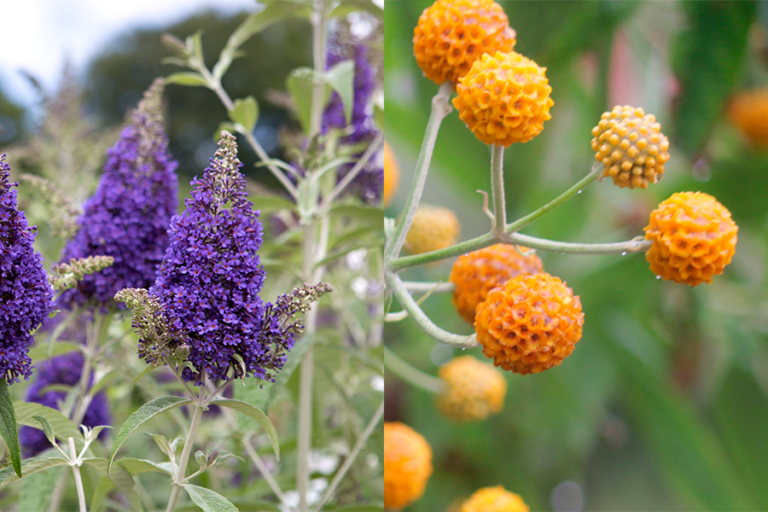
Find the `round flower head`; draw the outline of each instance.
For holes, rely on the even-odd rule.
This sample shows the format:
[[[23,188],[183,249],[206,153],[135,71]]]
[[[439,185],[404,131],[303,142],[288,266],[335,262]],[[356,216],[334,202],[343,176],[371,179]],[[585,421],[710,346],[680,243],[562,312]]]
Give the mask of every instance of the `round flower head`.
[[[383,193],[383,203],[385,207],[390,203],[397,189],[400,175],[397,161],[393,151],[385,141],[384,146],[384,162]]]
[[[454,263],[449,280],[455,284],[453,303],[459,313],[467,322],[474,323],[477,305],[485,300],[489,291],[520,274],[534,274],[543,271],[542,261],[534,254],[523,256],[517,251],[513,245],[498,244],[460,256]],[[528,249],[520,247],[523,252]]]
[[[163,87],[162,78],[154,82],[132,114],[130,122],[123,131],[120,140],[109,150],[105,169],[96,192],[84,205],[85,212],[78,222],[80,229],[64,249],[61,260],[66,264],[70,259],[101,255],[114,257],[114,264],[100,272],[84,277],[77,287],[63,293],[59,301],[66,306],[89,304],[114,305],[113,297],[118,290],[129,287],[147,287],[151,285],[168,243],[167,229],[172,215],[176,212],[178,183],[175,171],[178,165],[170,155],[162,120],[161,104]]]
[[[642,108],[615,106],[612,111],[603,113],[600,122],[592,131],[594,137],[591,143],[592,149],[596,151],[595,159],[604,165],[604,177],[611,177],[614,183],[620,187],[638,188],[646,188],[649,183],[656,183],[663,177],[664,165],[669,159],[669,142],[661,132],[661,127],[652,114],[646,115]]]
[[[704,282],[711,283],[714,275],[723,273],[724,268],[730,263],[735,253],[738,227],[732,219],[729,211],[712,196],[699,192],[683,192],[674,194],[651,213],[649,225],[645,229],[645,238],[654,242],[645,255],[653,272],[664,279],[696,286]]]
[[[539,67],[535,62],[515,52],[505,53],[497,52],[493,55],[485,54],[473,64],[471,69],[459,82],[453,104],[459,112],[459,116],[479,140],[489,145],[502,145],[507,147],[516,142],[528,142],[542,131],[544,122],[551,118],[549,111],[554,102],[549,98],[552,90],[545,75],[546,68]]]
[[[478,341],[483,347],[483,353],[494,360],[495,365],[520,374],[538,373],[558,365],[570,354],[581,337],[584,318],[579,297],[558,278],[542,272],[534,275],[522,274],[510,280],[504,285],[490,291],[486,300],[477,307],[475,325]]]
[[[26,217],[23,212],[17,210],[17,183],[9,183],[10,167],[5,161],[5,153],[0,158],[0,378],[9,384],[19,381],[19,377],[29,378],[31,372],[30,367],[31,361],[28,355],[29,348],[33,341],[30,332],[38,327],[47,318],[53,306],[52,301],[53,292],[42,264],[42,257],[33,247],[36,230],[28,226]]]
[[[503,9],[492,0],[437,0],[434,4],[423,11],[414,32],[413,42],[416,61],[426,77],[438,84],[448,81],[456,82],[469,71],[473,63],[485,53],[493,54],[498,51],[506,53],[514,50],[516,33],[509,26],[507,17]]]
[[[355,145],[366,142],[371,143],[378,134],[371,105],[372,96],[376,86],[376,73],[369,61],[368,48],[363,44],[342,44],[336,36],[330,39],[326,62],[327,70],[340,62],[350,59],[354,60],[354,76],[353,81],[354,93],[351,120],[348,125],[345,114],[343,103],[337,92],[333,93],[325,110],[322,121],[324,133],[331,129],[347,129],[346,134],[338,141],[342,145]],[[382,194],[383,168],[378,154],[373,154],[347,189],[369,203],[377,203]],[[341,180],[354,166],[355,161],[340,167],[337,173],[337,180]],[[363,155],[362,151],[351,156],[357,161]]]
[[[461,226],[454,212],[447,208],[427,205],[421,205],[416,211],[406,239],[409,251],[413,254],[417,254],[442,249],[455,244],[460,232]]]
[[[274,335],[280,331],[279,320],[272,313],[272,305],[264,305],[259,295],[265,276],[257,254],[262,242],[262,227],[245,191],[245,179],[238,169],[243,165],[237,158],[237,147],[234,136],[223,130],[220,146],[202,178],[192,180],[192,199],[186,199],[186,210],[171,221],[169,246],[149,294],[159,305],[171,331],[176,336],[175,345],[186,345],[187,359],[198,373],[188,367],[183,371],[186,379],[199,381],[203,372],[214,380],[225,380],[231,377],[253,375],[260,379],[270,378],[269,371],[281,369],[285,359],[285,351],[293,345],[293,334]],[[152,351],[140,353],[148,363],[157,363]]]
[[[728,115],[731,123],[749,139],[752,143],[763,147],[768,146],[768,89],[760,89],[756,90],[742,92],[733,99],[728,109]]]
[[[490,364],[484,363],[471,356],[461,356],[454,359],[439,369],[439,376],[443,381],[443,389],[437,398],[438,407],[441,413],[450,419],[459,422],[485,420],[489,415],[498,413],[502,410],[507,387],[507,383],[503,376]]]
[[[432,450],[424,437],[406,425],[398,422],[385,422],[384,427],[384,504],[386,509],[399,510],[419,499],[424,493],[428,480],[432,473]]]
[[[58,410],[61,403],[65,402],[67,393],[59,390],[44,391],[44,388],[54,385],[76,386],[81,378],[83,363],[83,356],[79,351],[61,355],[40,363],[36,371],[36,379],[27,389],[26,401],[41,404]],[[106,395],[102,392],[98,392],[93,397],[83,417],[81,423],[91,428],[102,425],[111,425],[111,418]],[[26,457],[32,457],[52,447],[50,443],[42,430],[35,428],[24,426],[19,430],[19,439]],[[104,439],[108,433],[104,430],[99,434],[99,438]]]
[[[475,492],[462,506],[460,512],[529,512],[529,508],[519,495],[507,491],[501,486],[483,488]]]

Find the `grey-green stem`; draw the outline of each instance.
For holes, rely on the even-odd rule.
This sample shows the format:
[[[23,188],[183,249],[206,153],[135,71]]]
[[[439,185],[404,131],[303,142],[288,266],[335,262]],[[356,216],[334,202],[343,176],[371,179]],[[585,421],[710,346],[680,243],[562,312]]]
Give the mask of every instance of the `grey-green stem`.
[[[86,502],[83,484],[79,466],[77,462],[78,457],[73,437],[69,437],[68,442],[70,453],[71,465],[74,477],[78,498],[80,512],[87,512]]]
[[[204,408],[206,404],[205,394],[206,386],[201,384],[199,394],[194,403],[194,411],[187,437],[186,436],[184,447],[173,480],[173,486],[166,510],[166,512],[172,512],[175,510],[185,477],[187,467],[193,447]]]
[[[506,224],[506,213],[503,166],[504,160],[504,146],[500,145],[493,145],[491,159],[491,183],[493,206],[493,220],[492,231],[497,238],[501,238],[505,232]]]
[[[405,381],[431,393],[439,393],[443,387],[443,383],[441,379],[426,374],[415,368],[403,360],[388,348],[384,346],[384,361],[386,370],[390,371]]]

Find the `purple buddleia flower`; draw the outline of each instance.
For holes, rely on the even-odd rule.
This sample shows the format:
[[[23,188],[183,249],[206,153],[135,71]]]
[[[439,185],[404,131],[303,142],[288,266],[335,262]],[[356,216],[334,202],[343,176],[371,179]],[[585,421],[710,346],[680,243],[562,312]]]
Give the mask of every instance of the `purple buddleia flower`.
[[[143,304],[157,304],[144,312],[151,323],[154,310],[159,308],[167,324],[168,334],[154,340],[140,333],[166,333],[165,329],[142,330],[144,318],[134,305],[134,325],[140,334],[140,354],[148,363],[157,364],[164,358],[188,361],[195,368],[185,367],[183,377],[199,384],[203,372],[213,381],[252,375],[259,379],[270,379],[283,365],[287,351],[294,345],[293,332],[273,329],[268,306],[264,304],[259,296],[265,276],[257,254],[262,242],[262,227],[245,191],[245,180],[239,169],[242,165],[237,158],[237,148],[234,136],[224,131],[215,157],[200,179],[192,180],[192,199],[186,199],[186,210],[171,221],[169,246],[148,297],[138,296]]]
[[[66,398],[66,392],[57,390],[44,391],[44,388],[55,384],[73,386],[77,385],[81,377],[83,362],[83,356],[81,352],[77,351],[58,356],[39,364],[36,373],[36,379],[27,389],[26,401],[41,404],[58,410],[60,405]],[[24,451],[25,457],[32,457],[52,447],[42,430],[35,428],[24,426],[19,429],[19,439]],[[88,407],[81,423],[89,427],[112,424],[106,395],[102,392],[97,392]],[[99,434],[99,438],[103,439],[106,435],[106,429]]]
[[[115,257],[112,266],[92,275],[85,276],[76,288],[64,292],[60,300],[65,306],[84,305],[113,306],[113,297],[117,291],[127,287],[149,287],[154,280],[155,273],[168,245],[167,228],[177,206],[178,183],[175,171],[178,165],[169,152],[161,111],[163,83],[161,78],[152,84],[131,116],[131,121],[123,131],[120,140],[109,150],[104,172],[95,194],[84,204],[85,214],[78,220],[79,230],[63,251],[62,260],[66,264],[70,259],[101,255]]]
[[[29,227],[24,213],[17,210],[17,183],[9,183],[10,167],[5,161],[5,153],[0,158],[0,378],[9,384],[19,381],[19,377],[28,378],[31,374],[31,361],[27,353],[34,339],[29,334],[48,318],[53,306],[53,292],[42,264],[43,257],[32,247],[37,229]]]
[[[362,44],[344,44],[332,37],[326,59],[328,70],[343,60],[354,59],[354,95],[351,122],[347,124],[343,103],[337,93],[333,93],[323,114],[323,132],[333,129],[345,129],[345,135],[338,141],[342,145],[353,145],[372,142],[379,133],[374,121],[371,99],[376,86],[376,73],[369,61],[368,48]],[[383,162],[375,153],[349,186],[348,191],[355,193],[368,203],[378,203],[383,185]],[[337,179],[341,180],[355,164],[349,163],[339,168]],[[352,156],[358,160],[363,154],[363,150]]]

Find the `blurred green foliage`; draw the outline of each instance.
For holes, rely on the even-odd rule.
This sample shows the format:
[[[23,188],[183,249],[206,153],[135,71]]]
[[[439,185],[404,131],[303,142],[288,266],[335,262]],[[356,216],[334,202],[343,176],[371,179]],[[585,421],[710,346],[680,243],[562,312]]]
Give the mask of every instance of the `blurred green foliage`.
[[[504,411],[484,424],[455,425],[438,415],[430,395],[388,375],[386,421],[403,421],[422,433],[433,446],[435,469],[424,497],[406,510],[416,512],[443,511],[481,487],[501,485],[521,495],[533,510],[575,510],[579,501],[552,501],[554,488],[566,481],[578,483],[586,500],[580,510],[767,510],[768,437],[768,273],[768,153],[753,147],[729,125],[724,113],[729,97],[741,88],[767,86],[765,52],[766,31],[757,14],[767,10],[756,2],[501,2],[518,36],[517,50],[547,68],[555,104],[543,133],[530,143],[510,146],[504,159],[509,220],[534,210],[584,176],[595,159],[590,147],[591,129],[614,102],[642,107],[657,116],[672,145],[664,180],[646,190],[617,189],[610,181],[597,183],[524,230],[526,234],[573,242],[613,242],[641,235],[653,207],[676,191],[699,190],[715,196],[731,211],[740,228],[738,249],[732,264],[711,284],[692,288],[655,279],[642,254],[623,256],[569,256],[540,252],[547,272],[562,277],[581,299],[586,317],[583,338],[562,366],[528,377],[505,373],[510,385]],[[432,1],[387,1],[385,12],[385,54],[386,134],[401,166],[401,187],[387,214],[394,218],[402,208],[437,85],[425,79],[413,59],[411,38],[419,15]],[[489,191],[489,152],[452,113],[444,122],[438,139],[424,200],[453,208],[463,223],[463,240],[489,231],[476,189]],[[430,375],[456,351],[434,344],[412,321],[387,324],[386,339],[394,352]],[[449,295],[431,296],[422,307],[438,325],[453,332],[470,333],[473,329],[455,314]],[[447,281],[451,261],[438,266],[408,270],[404,280]],[[484,359],[479,348],[467,352]]]

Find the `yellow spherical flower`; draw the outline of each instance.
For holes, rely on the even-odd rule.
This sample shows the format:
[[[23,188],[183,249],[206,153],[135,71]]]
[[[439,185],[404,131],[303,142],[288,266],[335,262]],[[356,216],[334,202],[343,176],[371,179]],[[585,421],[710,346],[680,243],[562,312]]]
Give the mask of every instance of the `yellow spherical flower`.
[[[384,429],[384,498],[385,508],[392,510],[399,510],[417,500],[423,495],[428,480],[432,472],[432,450],[424,437],[406,425],[398,422],[385,422]]]
[[[733,99],[728,109],[729,118],[732,124],[737,128],[755,144],[759,146],[768,146],[768,88],[750,91],[746,91],[739,94]]]
[[[426,77],[438,84],[448,81],[456,82],[468,72],[474,61],[480,58],[483,53],[508,52],[514,49],[516,33],[509,26],[507,17],[503,9],[492,0],[437,0],[433,5],[424,10],[414,31],[413,41],[415,58]]]
[[[713,276],[722,273],[726,265],[730,263],[735,253],[738,227],[732,219],[729,211],[712,196],[699,192],[683,192],[674,194],[651,213],[649,225],[645,229],[645,238],[654,242],[645,255],[653,272],[664,279],[696,286],[704,282],[711,283]]]
[[[427,205],[422,205],[417,210],[406,238],[408,250],[413,254],[419,254],[445,248],[455,244],[460,233],[461,226],[454,212],[447,208]]]
[[[385,140],[384,145],[384,175],[383,180],[384,184],[383,189],[383,203],[386,207],[389,204],[397,189],[399,180],[399,167],[393,151]]]
[[[498,413],[502,410],[507,387],[507,383],[503,376],[490,364],[484,363],[471,356],[461,356],[454,359],[439,369],[439,377],[444,381],[443,389],[437,397],[438,408],[443,415],[452,420],[459,422],[478,421],[486,419],[489,415]]]
[[[486,356],[494,359],[495,365],[519,374],[538,373],[558,365],[570,354],[581,337],[584,318],[579,297],[558,278],[543,272],[533,275],[522,274],[489,292],[487,299],[478,306],[475,319],[477,338]]]
[[[493,55],[485,54],[476,61],[465,77],[460,80],[457,86],[457,96],[453,100],[453,104],[458,111],[460,119],[466,124],[479,140],[489,145],[502,145],[507,147],[516,142],[528,142],[542,131],[544,122],[551,118],[549,111],[554,102],[549,98],[552,90],[545,75],[546,68],[539,67],[535,62],[515,52],[505,53],[497,52]]]
[[[543,271],[542,261],[534,254],[523,256],[517,251],[513,245],[498,244],[460,256],[454,263],[449,280],[455,284],[453,303],[460,315],[470,323],[474,322],[477,305],[485,300],[489,291],[522,273],[533,274]],[[520,248],[525,252],[527,248]]]
[[[520,496],[505,490],[502,486],[495,486],[481,489],[474,493],[463,505],[460,512],[529,512],[529,508],[524,502]]]
[[[663,177],[664,165],[669,159],[669,142],[661,132],[661,127],[652,114],[646,115],[642,108],[616,106],[610,111],[602,114],[600,122],[592,131],[594,137],[591,143],[592,149],[596,152],[595,159],[604,165],[603,177],[611,177],[614,183],[620,187],[638,188],[646,188],[649,183],[656,183]]]

